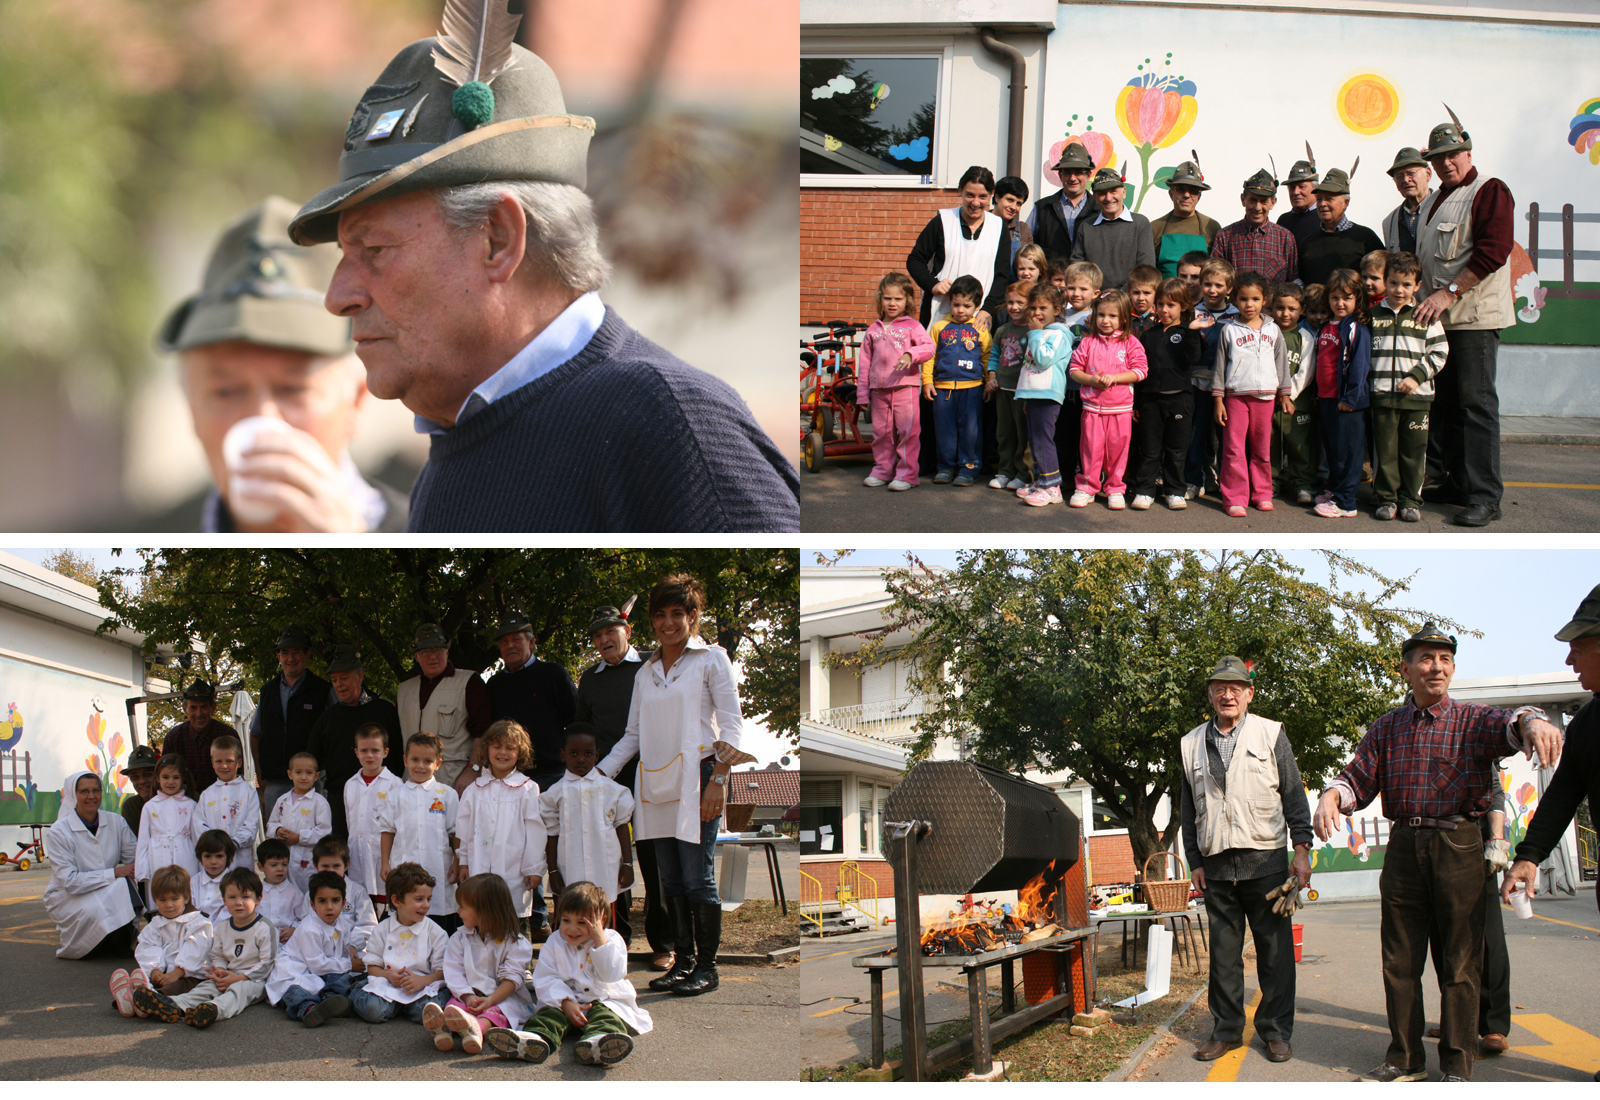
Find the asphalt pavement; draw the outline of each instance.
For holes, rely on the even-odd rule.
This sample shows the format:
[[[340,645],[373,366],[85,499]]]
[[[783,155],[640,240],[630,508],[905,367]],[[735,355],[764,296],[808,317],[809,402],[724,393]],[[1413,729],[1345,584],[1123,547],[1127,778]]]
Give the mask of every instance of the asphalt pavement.
[[[1246,518],[1229,518],[1211,494],[1175,512],[1158,502],[1147,511],[1110,511],[1102,497],[1082,510],[1058,503],[1039,508],[1026,506],[1012,492],[990,489],[984,481],[969,487],[933,484],[930,477],[908,492],[866,488],[861,481],[871,470],[871,455],[828,458],[820,471],[801,470],[802,529],[808,532],[1006,532],[1063,531],[1106,534],[1227,533],[1257,536],[1307,532],[1348,534],[1445,535],[1470,539],[1475,533],[1600,532],[1600,445],[1600,435],[1590,433],[1594,421],[1572,421],[1568,432],[1551,431],[1542,418],[1530,418],[1525,431],[1508,432],[1501,456],[1504,491],[1501,519],[1477,530],[1450,523],[1459,506],[1424,504],[1421,523],[1381,522],[1372,518],[1371,483],[1361,486],[1356,517],[1332,520],[1317,516],[1309,509],[1278,498],[1271,513],[1249,509]],[[1536,441],[1588,439],[1589,445]]]
[[[542,1065],[436,1051],[426,1030],[401,1018],[376,1026],[348,1017],[309,1031],[263,1003],[204,1031],[121,1017],[112,1006],[108,986],[110,972],[132,960],[59,960],[53,954],[58,942],[41,900],[50,875],[47,866],[24,871],[0,871],[0,970],[6,989],[0,1001],[0,1062],[8,1079],[216,1080],[531,1081],[795,1079],[801,1068],[798,1048],[771,1040],[791,1027],[800,979],[797,966],[720,966],[721,988],[695,999],[643,991],[638,1002],[653,1016],[654,1030],[640,1037],[629,1059],[608,1069],[578,1065],[569,1044]],[[653,974],[636,964],[628,977],[640,989]]]

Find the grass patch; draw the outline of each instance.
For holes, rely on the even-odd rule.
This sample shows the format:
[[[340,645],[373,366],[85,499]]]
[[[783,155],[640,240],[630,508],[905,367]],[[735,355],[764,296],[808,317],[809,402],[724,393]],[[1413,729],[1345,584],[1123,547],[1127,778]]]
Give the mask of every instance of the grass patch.
[[[764,954],[787,947],[799,946],[801,921],[793,905],[788,916],[784,916],[775,902],[762,900],[747,900],[738,909],[723,914],[721,950],[733,953]]]

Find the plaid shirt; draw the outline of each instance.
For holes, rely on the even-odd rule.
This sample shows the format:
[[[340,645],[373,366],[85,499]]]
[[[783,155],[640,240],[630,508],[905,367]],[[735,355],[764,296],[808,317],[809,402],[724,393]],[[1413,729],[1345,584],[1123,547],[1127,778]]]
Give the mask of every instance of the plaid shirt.
[[[1231,263],[1237,272],[1254,271],[1274,282],[1291,281],[1298,272],[1298,251],[1295,235],[1281,226],[1268,222],[1256,228],[1243,219],[1221,229],[1214,240],[1211,255]]]
[[[1492,797],[1499,790],[1494,767],[1499,759],[1524,749],[1514,722],[1525,714],[1543,717],[1541,710],[1527,707],[1512,711],[1488,705],[1458,702],[1447,696],[1431,707],[1419,708],[1409,694],[1405,703],[1374,721],[1361,741],[1352,760],[1329,785],[1340,792],[1340,812],[1349,813],[1366,806],[1381,793],[1384,815],[1392,820],[1415,816],[1442,818],[1458,815],[1477,817],[1491,808]]]
[[[212,719],[203,734],[195,732],[190,723],[186,721],[168,730],[162,742],[161,749],[162,754],[175,753],[183,757],[197,785],[197,790],[202,791],[217,779],[211,763],[210,748],[213,741],[223,735],[238,736],[237,731],[229,725]]]

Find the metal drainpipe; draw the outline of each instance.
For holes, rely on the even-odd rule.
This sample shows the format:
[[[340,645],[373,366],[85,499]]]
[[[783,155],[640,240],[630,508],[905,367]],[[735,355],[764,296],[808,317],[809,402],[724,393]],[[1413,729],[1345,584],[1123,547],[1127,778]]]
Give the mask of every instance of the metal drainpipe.
[[[1011,75],[1008,126],[1008,143],[1005,175],[1020,176],[1026,67],[1022,54],[1015,48],[998,40],[989,29],[981,29],[980,40],[985,49],[996,57],[1009,62]]]

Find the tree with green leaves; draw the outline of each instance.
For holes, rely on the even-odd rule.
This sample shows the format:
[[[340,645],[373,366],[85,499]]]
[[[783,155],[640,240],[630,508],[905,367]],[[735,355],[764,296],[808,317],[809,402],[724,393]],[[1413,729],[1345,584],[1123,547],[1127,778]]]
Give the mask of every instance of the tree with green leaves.
[[[933,570],[914,558],[884,576],[892,600],[883,629],[871,632],[858,654],[838,659],[870,666],[894,657],[913,662],[912,685],[926,697],[914,754],[929,756],[936,738],[959,731],[971,759],[1011,771],[1069,772],[1083,780],[1129,835],[1136,861],[1170,847],[1181,825],[1177,812],[1159,830],[1154,821],[1163,796],[1176,807],[1180,789],[1179,740],[1208,716],[1206,676],[1219,656],[1233,653],[1252,663],[1256,682],[1252,711],[1283,722],[1303,776],[1311,784],[1337,771],[1369,722],[1392,707],[1403,691],[1398,675],[1399,643],[1425,618],[1460,629],[1438,613],[1390,606],[1408,586],[1343,555],[1325,550],[1330,578],[1318,584],[1273,551],[981,550],[961,552],[955,570]],[[914,640],[890,653],[888,637],[908,628]],[[1342,583],[1353,579],[1376,583],[1373,595]]]
[[[98,571],[92,559],[71,549],[63,548],[55,551],[45,557],[40,563],[43,568],[92,587],[98,585]]]
[[[437,622],[451,640],[451,661],[459,668],[486,669],[496,666],[495,626],[509,608],[522,611],[532,624],[539,658],[563,664],[574,678],[593,659],[587,627],[594,607],[641,597],[632,617],[636,642],[648,642],[647,592],[665,574],[689,571],[705,586],[708,605],[701,632],[724,647],[742,668],[745,717],[761,721],[777,736],[798,733],[798,552],[792,549],[743,548],[692,550],[598,549],[403,548],[393,549],[139,549],[140,564],[109,570],[100,578],[99,595],[109,613],[101,632],[127,626],[145,634],[148,654],[168,645],[184,653],[199,644],[209,664],[237,665],[252,688],[276,674],[275,643],[290,622],[306,627],[314,641],[313,667],[320,667],[337,643],[354,643],[363,654],[368,689],[392,700],[398,683],[416,673],[410,644],[420,622]]]

